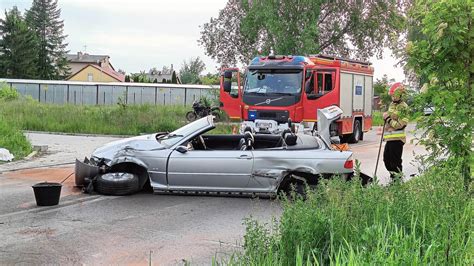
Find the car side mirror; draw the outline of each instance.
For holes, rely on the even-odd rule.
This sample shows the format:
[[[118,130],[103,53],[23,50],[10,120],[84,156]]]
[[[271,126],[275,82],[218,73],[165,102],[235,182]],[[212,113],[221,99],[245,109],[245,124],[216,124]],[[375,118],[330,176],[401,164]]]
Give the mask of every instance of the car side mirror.
[[[224,71],[223,76],[224,80],[223,84],[223,88],[224,92],[230,93],[231,91],[231,87],[232,83],[231,83],[233,72],[231,71]]]
[[[223,76],[224,76],[225,79],[231,79],[232,77],[232,71],[225,71]]]
[[[224,79],[224,83],[223,88],[224,92],[230,93],[231,91],[231,80],[228,80]]]
[[[176,152],[177,151],[183,154],[187,152],[189,150],[185,147],[183,146],[179,146],[176,148]]]

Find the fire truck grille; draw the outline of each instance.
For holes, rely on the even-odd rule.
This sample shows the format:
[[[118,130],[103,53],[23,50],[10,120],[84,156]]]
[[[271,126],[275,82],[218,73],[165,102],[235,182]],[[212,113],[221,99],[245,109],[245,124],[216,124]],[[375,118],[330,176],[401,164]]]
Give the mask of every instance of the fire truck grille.
[[[276,113],[272,112],[261,112],[259,113],[260,117],[272,118],[276,118]]]
[[[288,121],[289,115],[288,111],[270,111],[264,110],[266,111],[258,111],[257,114],[257,119],[263,119],[274,120],[278,122],[279,123],[285,123]]]

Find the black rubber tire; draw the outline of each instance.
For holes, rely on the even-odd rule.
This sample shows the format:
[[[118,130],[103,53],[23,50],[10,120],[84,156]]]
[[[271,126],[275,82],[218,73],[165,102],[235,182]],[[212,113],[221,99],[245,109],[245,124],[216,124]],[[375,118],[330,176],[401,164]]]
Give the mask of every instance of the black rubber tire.
[[[186,119],[190,122],[192,122],[196,120],[197,118],[197,116],[195,112],[194,111],[190,111],[186,113]]]
[[[348,136],[350,135],[343,135],[339,137],[340,139],[340,143],[348,143]]]
[[[213,112],[211,113],[214,117],[215,115],[214,121],[217,122],[221,121],[220,116],[221,115],[217,112]]]
[[[353,132],[350,136],[348,140],[349,143],[357,143],[361,140],[362,134],[362,128],[360,120],[356,120],[355,119],[353,128]]]
[[[137,175],[129,173],[119,172],[114,173],[108,173],[98,176],[95,182],[95,190],[99,193],[105,195],[114,195],[118,196],[129,195],[135,193],[139,191],[139,179]]]

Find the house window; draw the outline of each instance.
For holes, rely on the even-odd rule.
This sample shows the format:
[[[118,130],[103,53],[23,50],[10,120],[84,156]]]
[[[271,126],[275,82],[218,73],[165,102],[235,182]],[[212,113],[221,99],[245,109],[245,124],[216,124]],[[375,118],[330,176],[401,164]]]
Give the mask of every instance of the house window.
[[[87,79],[89,82],[93,81],[93,74],[92,73],[88,73]]]

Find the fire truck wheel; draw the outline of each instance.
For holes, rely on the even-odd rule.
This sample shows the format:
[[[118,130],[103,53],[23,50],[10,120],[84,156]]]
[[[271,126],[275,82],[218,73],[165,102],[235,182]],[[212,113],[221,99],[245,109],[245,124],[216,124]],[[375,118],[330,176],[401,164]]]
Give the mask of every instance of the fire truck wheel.
[[[358,143],[360,139],[361,141],[362,135],[362,129],[360,120],[355,120],[354,123],[353,133],[350,135],[349,139],[349,143]]]

